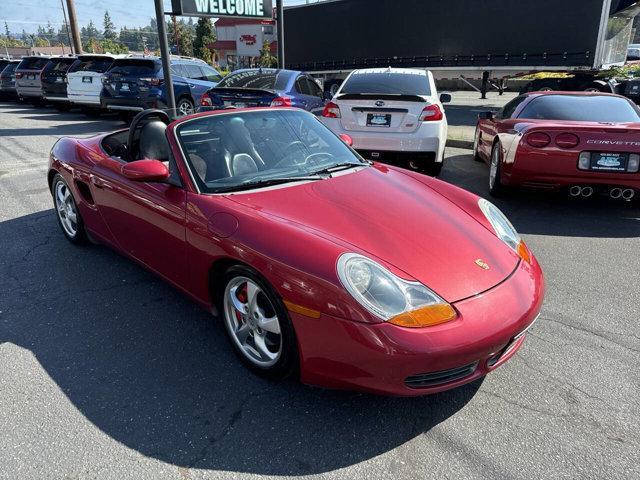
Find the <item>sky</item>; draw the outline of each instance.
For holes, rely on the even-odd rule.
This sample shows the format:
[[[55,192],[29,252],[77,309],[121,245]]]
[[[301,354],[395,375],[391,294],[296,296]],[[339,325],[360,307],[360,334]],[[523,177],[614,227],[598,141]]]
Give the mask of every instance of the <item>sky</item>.
[[[98,29],[102,29],[103,18],[105,9],[109,10],[110,15],[118,30],[122,26],[134,27],[148,25],[150,17],[155,17],[154,0],[75,0],[75,5],[79,26],[84,26],[92,20]],[[39,24],[46,25],[48,21],[57,29],[63,22],[61,0],[0,0],[2,4],[0,11],[0,24],[2,33],[4,33],[4,22],[6,21],[12,33],[21,33],[23,29],[30,33],[35,32]],[[305,3],[306,0],[284,0],[285,6]],[[170,11],[170,0],[164,0],[165,11]]]

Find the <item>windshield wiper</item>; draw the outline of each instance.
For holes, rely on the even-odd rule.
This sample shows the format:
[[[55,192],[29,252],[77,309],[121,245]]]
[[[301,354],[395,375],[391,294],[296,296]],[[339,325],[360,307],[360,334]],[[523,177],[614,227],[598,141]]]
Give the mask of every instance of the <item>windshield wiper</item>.
[[[337,172],[359,167],[364,167],[370,165],[370,162],[365,163],[347,162],[338,163],[318,171],[313,172],[314,175],[330,175]]]
[[[289,183],[309,181],[315,181],[324,180],[330,178],[328,175],[322,175],[322,172],[315,173],[308,176],[304,176],[282,177],[271,179],[254,180],[245,182],[237,185],[215,189],[215,193],[224,193],[244,191],[253,189],[279,185]]]

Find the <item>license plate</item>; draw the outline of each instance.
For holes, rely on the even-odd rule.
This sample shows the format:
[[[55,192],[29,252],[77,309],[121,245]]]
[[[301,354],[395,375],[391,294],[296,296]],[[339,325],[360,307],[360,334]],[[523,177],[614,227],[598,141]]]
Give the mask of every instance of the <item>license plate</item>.
[[[130,91],[130,87],[128,83],[122,83],[120,89],[122,91]]]
[[[85,83],[92,83],[92,77],[88,76],[84,76],[83,78],[82,76],[82,82]]]
[[[591,153],[591,164],[590,166],[591,170],[600,171],[625,172],[627,167],[628,154],[624,153]]]
[[[367,126],[380,127],[391,127],[391,120],[392,114],[367,114]]]
[[[60,83],[61,83],[65,80],[61,77],[57,77],[55,81],[55,82]]]

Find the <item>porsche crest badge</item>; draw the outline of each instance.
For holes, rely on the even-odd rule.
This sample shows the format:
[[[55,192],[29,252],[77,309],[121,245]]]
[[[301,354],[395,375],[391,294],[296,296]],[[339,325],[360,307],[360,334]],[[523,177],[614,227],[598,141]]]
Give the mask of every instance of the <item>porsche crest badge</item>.
[[[486,262],[481,259],[474,260],[476,265],[484,270],[489,270],[490,268],[490,267]]]

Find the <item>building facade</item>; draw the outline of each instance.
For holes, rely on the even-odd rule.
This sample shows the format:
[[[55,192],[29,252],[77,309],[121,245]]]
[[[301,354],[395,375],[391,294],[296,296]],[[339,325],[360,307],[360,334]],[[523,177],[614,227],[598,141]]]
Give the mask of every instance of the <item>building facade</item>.
[[[272,55],[277,55],[277,45],[276,24],[274,20],[245,19],[235,18],[220,18],[215,23],[217,41],[211,44],[210,48],[215,52],[217,62],[221,67],[232,70],[257,66],[262,48],[266,41],[269,45]]]

